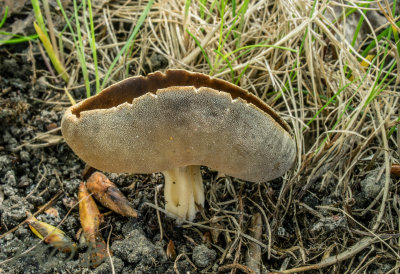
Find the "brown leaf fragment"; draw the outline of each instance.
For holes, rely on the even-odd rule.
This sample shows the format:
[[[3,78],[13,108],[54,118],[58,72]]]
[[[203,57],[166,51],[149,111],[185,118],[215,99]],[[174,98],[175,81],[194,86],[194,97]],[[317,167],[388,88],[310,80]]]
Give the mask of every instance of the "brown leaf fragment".
[[[63,206],[64,205],[66,208],[70,208],[74,207],[75,203],[76,205],[76,200],[72,198],[71,198],[66,197],[62,199]]]
[[[84,236],[88,243],[89,247],[88,253],[90,261],[90,266],[94,268],[101,264],[104,261],[106,252],[106,245],[104,240],[99,232],[99,229],[101,221],[101,215],[96,204],[94,200],[89,193],[84,183],[82,181],[79,188],[78,198],[79,200],[79,208],[80,220]]]
[[[391,173],[392,175],[400,177],[400,164],[392,164],[391,171]]]
[[[221,224],[217,223],[212,223],[211,226],[212,228],[216,228],[210,231],[211,233],[212,239],[212,241],[215,245],[218,242],[219,236],[221,233],[221,229],[223,229],[223,226]]]
[[[77,248],[76,244],[61,230],[49,224],[42,222],[38,220],[31,214],[27,212],[28,217],[27,222],[32,232],[38,237],[44,241],[44,242],[53,246],[64,253],[69,252],[76,252]]]
[[[210,232],[208,231],[204,233],[202,237],[203,242],[204,242],[208,245],[210,245],[212,242],[212,237]]]
[[[58,210],[56,208],[52,207],[49,208],[44,211],[44,212],[49,215],[56,217],[59,215]]]
[[[82,176],[84,180],[87,180],[96,170],[96,169],[87,164],[86,164],[84,168],[81,173]]]
[[[101,216],[97,206],[94,200],[90,195],[84,183],[82,181],[80,184],[78,196],[79,202],[79,210],[80,220],[84,235],[88,242],[94,243],[96,238],[99,232],[99,228],[101,221]]]
[[[166,253],[167,257],[172,260],[176,260],[175,259],[177,255],[176,254],[174,243],[172,240],[170,240],[167,246]]]
[[[105,175],[100,172],[94,172],[89,178],[87,182],[87,187],[94,196],[102,205],[123,216],[133,217],[137,218],[137,212],[132,206],[127,199],[122,193]]]

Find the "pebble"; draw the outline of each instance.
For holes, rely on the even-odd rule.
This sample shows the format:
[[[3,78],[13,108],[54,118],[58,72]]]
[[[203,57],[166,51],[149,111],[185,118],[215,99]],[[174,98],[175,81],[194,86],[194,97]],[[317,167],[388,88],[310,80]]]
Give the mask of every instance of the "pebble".
[[[365,179],[361,181],[360,186],[361,186],[361,190],[364,196],[369,199],[374,199],[379,193],[383,188],[385,184],[385,171],[382,173],[380,169],[375,169],[369,173]],[[383,174],[378,178],[380,172]]]
[[[193,249],[193,253],[192,258],[196,266],[203,268],[208,266],[213,263],[216,258],[216,251],[208,248],[206,245],[202,244],[197,246]]]

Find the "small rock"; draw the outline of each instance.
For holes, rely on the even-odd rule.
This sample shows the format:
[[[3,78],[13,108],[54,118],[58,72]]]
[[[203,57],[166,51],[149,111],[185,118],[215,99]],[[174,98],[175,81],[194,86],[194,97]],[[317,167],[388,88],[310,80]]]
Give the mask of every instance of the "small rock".
[[[12,187],[8,185],[3,185],[2,188],[2,190],[4,194],[6,197],[10,197],[16,194],[16,190]]]
[[[78,179],[74,179],[72,180],[68,180],[64,181],[64,190],[69,194],[72,196],[78,193],[79,183],[80,185],[80,180]]]
[[[385,180],[384,171],[382,174],[380,178],[378,178],[378,176],[381,171],[380,169],[375,169],[369,173],[365,179],[361,181],[360,186],[361,184],[361,190],[364,196],[368,199],[374,199],[379,193],[383,188],[385,184]]]
[[[30,160],[30,156],[29,152],[25,151],[21,151],[20,154],[20,158],[22,162],[29,162]]]
[[[16,184],[16,181],[15,174],[13,170],[9,170],[5,175],[5,178],[4,179],[6,184],[10,186],[14,186],[15,188]]]
[[[33,184],[33,180],[28,177],[27,175],[23,175],[19,180],[18,185],[19,188],[25,187]]]
[[[125,261],[132,264],[144,266],[150,266],[156,263],[163,263],[167,261],[167,257],[163,249],[153,244],[150,240],[146,238],[142,231],[135,229],[129,233],[125,239],[118,241],[114,242],[111,247],[113,254],[120,257]]]
[[[123,224],[122,230],[122,234],[126,237],[128,237],[131,232],[132,231],[138,228],[138,222],[135,220],[130,218],[125,224]]]
[[[29,232],[27,228],[25,226],[21,226],[15,231],[15,235],[19,238],[23,238],[22,239],[29,236]]]
[[[3,155],[1,156],[0,157],[0,171],[1,173],[2,169],[7,167],[11,162],[11,161],[7,155]]]
[[[193,253],[192,258],[195,264],[199,267],[203,268],[213,263],[216,258],[216,251],[208,248],[206,245],[202,244],[197,246],[193,249]]]
[[[323,232],[330,232],[339,229],[347,229],[347,221],[345,217],[341,215],[331,215],[333,216],[325,217],[321,218],[318,222],[314,223],[311,229],[311,233],[317,234]]]
[[[11,205],[11,207],[4,206],[0,207],[0,213],[2,213],[2,219],[4,223],[5,226],[10,227],[8,228],[13,227],[17,225],[25,219],[26,219],[26,212],[29,211],[33,210],[33,205],[25,201],[21,201]],[[7,201],[11,202],[17,198],[19,199],[21,198],[17,196],[13,196]]]
[[[44,198],[40,196],[32,195],[28,197],[27,196],[27,201],[32,204],[36,206],[43,205],[45,202]]]

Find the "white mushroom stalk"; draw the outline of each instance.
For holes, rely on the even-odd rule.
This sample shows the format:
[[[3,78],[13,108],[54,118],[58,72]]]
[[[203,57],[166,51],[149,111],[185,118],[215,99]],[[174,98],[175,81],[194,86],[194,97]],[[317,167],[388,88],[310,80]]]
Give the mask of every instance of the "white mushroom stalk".
[[[192,221],[195,217],[198,210],[198,206],[204,206],[204,191],[200,168],[201,167],[197,165],[175,168],[162,172],[164,176],[165,180],[164,192],[166,205],[165,206],[166,210],[181,219],[186,219]]]

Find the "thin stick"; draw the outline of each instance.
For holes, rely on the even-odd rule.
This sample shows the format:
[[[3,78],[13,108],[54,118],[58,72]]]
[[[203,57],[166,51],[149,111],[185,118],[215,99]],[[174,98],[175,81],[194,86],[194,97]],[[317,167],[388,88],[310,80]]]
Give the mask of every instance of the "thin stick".
[[[374,225],[372,229],[372,231],[376,231],[380,225],[385,211],[386,204],[388,197],[390,182],[390,167],[391,169],[389,158],[389,150],[386,131],[385,132],[385,127],[381,127],[382,138],[384,147],[385,163],[385,180],[384,191],[381,204],[380,210],[378,216]],[[374,104],[375,108],[378,118],[380,124],[384,124],[380,111],[379,112],[380,109],[377,102],[375,100]]]
[[[255,273],[260,273],[261,251],[261,247],[253,242],[249,244],[246,261],[247,266]],[[260,241],[261,240],[262,232],[262,217],[260,213],[255,213],[257,214],[254,214],[251,220],[250,235],[251,236]]]
[[[58,59],[60,59],[58,48],[55,35],[54,32],[54,25],[52,20],[50,11],[49,6],[48,0],[43,0],[43,7],[45,11],[46,20],[48,24],[48,28],[50,36],[51,43],[56,57]]]
[[[307,266],[306,266],[295,268],[290,269],[278,272],[270,272],[273,273],[293,273],[306,271],[313,270],[318,270],[337,263],[351,258],[360,252],[367,247],[371,245],[377,241],[378,239],[374,237],[365,237],[348,249],[340,254],[331,256],[323,260],[319,263]]]
[[[163,237],[163,228],[162,226],[160,214],[158,210],[156,210],[157,217],[160,231],[160,241],[162,241]],[[158,203],[157,199],[158,193],[158,188],[156,185],[155,190],[155,204],[158,208]]]
[[[225,271],[231,269],[239,269],[246,273],[250,274],[254,274],[255,273],[254,271],[250,269],[246,266],[239,264],[235,263],[237,264],[229,264],[219,267],[218,270],[220,272]]]
[[[113,230],[112,224],[110,230],[110,231],[107,238],[107,254],[110,261],[111,269],[113,274],[115,274],[115,271],[113,262],[110,251],[110,239],[112,232],[112,228]]]

